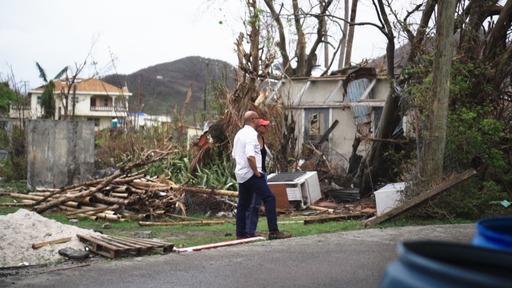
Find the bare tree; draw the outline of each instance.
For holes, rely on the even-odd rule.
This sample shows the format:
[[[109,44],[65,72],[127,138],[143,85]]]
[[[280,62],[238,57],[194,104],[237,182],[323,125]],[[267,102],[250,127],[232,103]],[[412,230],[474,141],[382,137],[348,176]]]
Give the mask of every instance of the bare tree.
[[[74,117],[75,113],[76,101],[76,88],[77,80],[79,80],[79,75],[81,74],[87,63],[88,55],[85,60],[81,64],[75,63],[74,69],[71,74],[69,69],[66,70],[64,79],[63,80],[63,84],[57,96],[60,99],[63,110],[63,118],[68,120],[69,116],[70,110],[72,110],[70,115]],[[71,103],[71,109],[70,108],[70,99]]]
[[[317,51],[321,43],[326,40],[327,24],[325,14],[326,16],[334,0],[319,0],[311,9],[318,8],[318,13],[310,13],[308,9],[304,9],[299,6],[298,0],[292,0],[291,14],[282,13],[284,6],[283,4],[278,11],[275,6],[275,1],[269,0],[264,0],[267,9],[276,25],[278,33],[278,40],[277,45],[281,57],[284,75],[290,76],[310,76],[313,69],[317,62]],[[292,21],[296,39],[293,45],[288,45],[286,33],[286,28],[281,18]],[[316,31],[310,31],[314,36],[309,46],[306,34],[305,21],[311,18],[316,20]],[[294,56],[290,57],[290,51],[294,51]]]

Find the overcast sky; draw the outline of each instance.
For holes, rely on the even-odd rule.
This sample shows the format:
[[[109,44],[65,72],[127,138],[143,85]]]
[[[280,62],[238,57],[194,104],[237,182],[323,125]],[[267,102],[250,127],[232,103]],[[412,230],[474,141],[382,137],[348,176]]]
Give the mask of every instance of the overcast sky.
[[[236,66],[237,60],[234,51],[234,40],[242,28],[241,20],[244,13],[241,0],[192,0],[182,1],[159,0],[0,0],[0,78],[5,79],[13,71],[17,81],[28,81],[28,88],[33,88],[42,84],[35,65],[37,60],[51,78],[65,66],[83,61],[92,48],[91,58],[97,66],[88,65],[84,77],[91,76],[96,71],[101,75],[116,73],[128,74],[149,66],[178,59],[187,56],[199,56],[224,60]],[[375,28],[365,27],[357,27],[353,53],[353,61],[357,62],[364,58],[370,58],[382,55],[385,51],[385,41]],[[357,21],[365,21],[375,19],[370,0],[360,0]],[[114,67],[109,63],[116,63]]]

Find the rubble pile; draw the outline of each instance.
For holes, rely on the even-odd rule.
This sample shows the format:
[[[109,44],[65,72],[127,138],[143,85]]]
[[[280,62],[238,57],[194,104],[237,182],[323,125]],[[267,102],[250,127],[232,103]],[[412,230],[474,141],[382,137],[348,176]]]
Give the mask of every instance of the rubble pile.
[[[126,219],[152,219],[156,216],[168,214],[186,214],[185,193],[197,193],[228,197],[237,197],[238,192],[192,187],[188,187],[177,185],[164,177],[146,177],[144,169],[131,173],[131,171],[162,159],[170,154],[171,150],[159,151],[154,150],[147,153],[143,159],[137,162],[125,165],[106,177],[57,189],[39,188],[27,194],[11,193],[9,195],[20,200],[22,204],[32,207],[34,211],[41,213],[50,209],[58,209],[62,211],[69,217],[85,217],[94,220],[101,219],[115,221]]]
[[[93,181],[65,189],[47,189],[41,188],[27,194],[9,193],[10,196],[21,200],[21,202],[34,207],[34,211],[41,212],[51,208],[56,208],[62,211],[68,216],[83,217],[95,220],[101,219],[115,221],[123,219],[149,219],[166,214],[186,214],[185,193],[197,193],[217,195],[228,197],[236,197],[238,193],[230,191],[180,186],[164,178],[150,178],[141,173],[117,178],[100,190],[95,188],[101,180]]]
[[[65,225],[54,220],[48,219],[34,212],[23,209],[19,209],[17,212],[6,215],[0,216],[0,252],[0,267],[8,267],[12,266],[44,264],[57,262],[65,258],[59,255],[58,250],[65,247],[70,247],[79,250],[84,250],[84,245],[77,239],[76,234],[96,235],[96,233],[90,230],[80,228],[70,225]],[[57,243],[34,248],[34,243],[40,243],[57,239],[62,239],[68,237],[72,238],[63,243]]]

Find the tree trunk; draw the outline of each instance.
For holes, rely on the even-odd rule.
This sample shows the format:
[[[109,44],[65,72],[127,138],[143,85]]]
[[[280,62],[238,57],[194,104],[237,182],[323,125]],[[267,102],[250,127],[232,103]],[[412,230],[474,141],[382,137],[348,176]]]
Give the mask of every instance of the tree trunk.
[[[345,21],[343,27],[343,35],[340,41],[341,42],[340,49],[338,67],[338,69],[342,69],[344,67],[344,63],[347,41],[348,26],[349,10],[349,0],[344,0],[344,18],[343,18]]]
[[[506,45],[507,33],[511,25],[512,19],[512,0],[508,0],[502,9],[498,19],[488,38],[488,41],[484,53],[487,59],[492,59],[501,53],[506,49]]]
[[[323,29],[324,39],[323,38],[324,44],[324,66],[326,70],[329,66],[329,43],[327,31],[327,25],[324,25]],[[326,22],[325,16],[321,16],[323,17],[323,23],[327,23]]]
[[[351,56],[353,41],[355,25],[350,24],[349,30],[348,32],[346,50],[345,58],[345,62],[344,67],[350,66],[351,60]],[[350,19],[350,23],[354,23],[355,22],[357,9],[358,0],[352,0],[351,9]]]
[[[390,93],[387,97],[375,136],[378,139],[389,139],[397,126],[400,122],[401,117],[399,111],[400,95],[395,92],[394,85],[394,52],[395,48],[394,39],[394,33],[382,0],[378,0],[378,12],[381,16],[384,27],[386,31],[387,45],[386,49],[387,69],[387,74],[390,81]],[[383,153],[390,144],[379,141],[372,143],[370,151],[363,161],[358,173],[360,180],[359,185],[361,197],[366,195],[373,187],[373,181],[378,179],[388,170],[383,168]]]
[[[421,156],[422,164],[420,167],[420,182],[427,184],[435,182],[441,179],[443,170],[443,160],[445,148],[446,136],[446,131],[449,97],[450,75],[451,66],[454,48],[453,37],[455,14],[456,0],[445,0],[440,2],[438,9],[438,17],[439,21],[436,30],[437,37],[436,42],[436,50],[434,55],[432,89],[431,96],[431,111],[426,111],[428,114],[426,137],[424,139]]]
[[[306,47],[306,40],[300,18],[300,9],[298,4],[298,0],[292,0],[293,8],[294,22],[297,35],[297,41],[296,52],[295,52],[297,59],[296,75],[302,76],[306,75],[307,62]]]
[[[415,61],[415,59],[421,52],[421,46],[426,36],[428,27],[428,23],[429,23],[437,3],[437,0],[428,0],[423,11],[418,28],[416,34],[414,38],[411,42],[411,50],[408,57],[408,62]]]
[[[286,44],[286,36],[284,30],[284,26],[280,18],[280,16],[273,5],[273,0],[264,0],[265,3],[270,12],[273,19],[277,26],[279,36],[279,40],[277,43],[282,59],[283,63],[283,70],[285,74],[289,76],[293,74],[293,70],[291,66],[290,59],[287,51]]]
[[[483,40],[480,34],[483,26],[483,23],[488,16],[489,12],[493,10],[498,0],[488,0],[486,1],[472,1],[468,6],[469,10],[468,13],[469,14],[467,23],[465,23],[465,28],[460,30],[459,52],[462,52],[463,56],[469,59],[477,59],[481,53],[482,41]]]

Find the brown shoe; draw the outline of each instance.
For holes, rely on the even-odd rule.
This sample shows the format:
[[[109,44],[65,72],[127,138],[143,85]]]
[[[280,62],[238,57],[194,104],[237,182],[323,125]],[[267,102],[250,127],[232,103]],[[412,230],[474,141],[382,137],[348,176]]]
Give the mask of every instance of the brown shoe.
[[[276,232],[269,232],[268,236],[268,240],[273,240],[284,239],[292,237],[292,235],[290,233],[278,231],[274,231]]]

